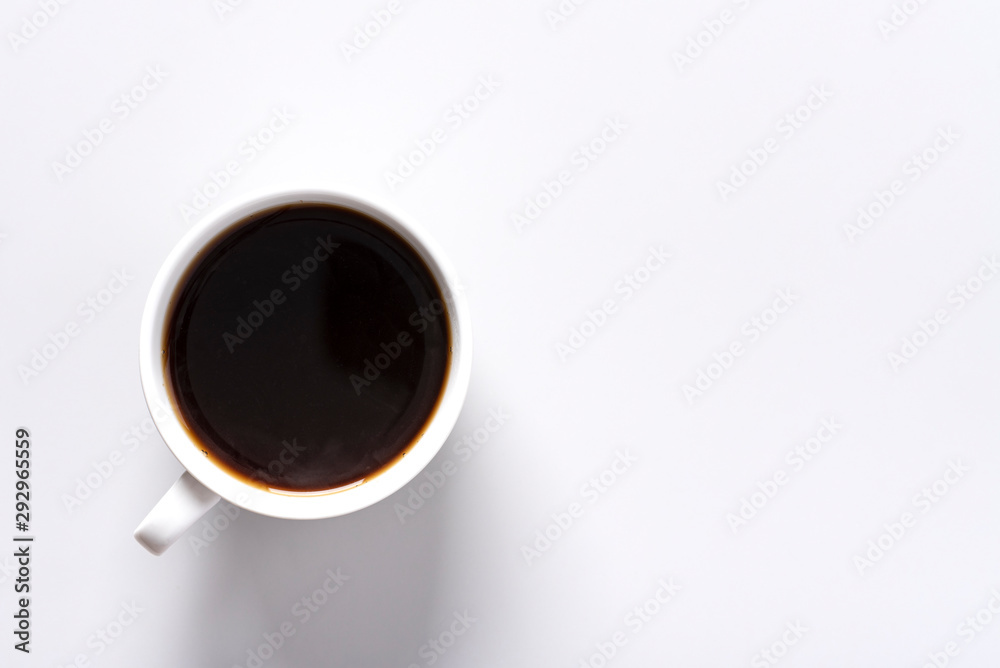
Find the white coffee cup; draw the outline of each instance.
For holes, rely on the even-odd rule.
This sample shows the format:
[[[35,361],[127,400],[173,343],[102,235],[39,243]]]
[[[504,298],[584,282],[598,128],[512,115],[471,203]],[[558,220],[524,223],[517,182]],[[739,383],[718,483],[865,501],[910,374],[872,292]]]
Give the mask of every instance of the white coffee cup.
[[[466,395],[471,372],[472,353],[469,311],[455,273],[433,241],[418,227],[359,198],[322,190],[291,190],[255,196],[210,215],[190,230],[169,254],[153,282],[143,313],[140,330],[139,361],[142,390],[158,431],[186,471],[153,508],[133,534],[137,541],[153,554],[160,555],[220,499],[258,514],[287,519],[316,519],[334,517],[365,508],[393,494],[413,479],[436,455],[454,427]],[[411,245],[432,273],[444,297],[450,328],[451,353],[444,393],[426,429],[402,456],[386,469],[352,487],[333,492],[309,494],[283,494],[256,487],[230,474],[202,453],[200,446],[184,426],[168,394],[163,358],[164,332],[178,285],[201,251],[229,228],[253,213],[276,206],[299,203],[331,204],[356,210],[390,227]]]

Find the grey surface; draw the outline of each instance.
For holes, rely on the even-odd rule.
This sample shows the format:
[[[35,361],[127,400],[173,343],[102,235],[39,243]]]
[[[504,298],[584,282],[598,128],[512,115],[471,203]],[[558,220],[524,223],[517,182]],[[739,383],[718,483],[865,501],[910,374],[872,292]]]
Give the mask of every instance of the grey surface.
[[[69,3],[16,52],[7,38],[0,59],[4,101],[0,137],[1,433],[26,425],[33,433],[33,651],[28,657],[3,646],[3,665],[67,666],[80,654],[94,666],[248,666],[248,653],[288,621],[295,632],[264,666],[579,666],[619,633],[626,639],[609,666],[772,666],[759,656],[797,622],[807,629],[779,662],[783,666],[921,666],[950,641],[961,651],[948,665],[990,668],[1000,659],[1000,620],[968,637],[964,620],[989,605],[1000,582],[998,412],[1000,280],[990,281],[961,309],[948,295],[999,251],[998,6],[990,2],[927,3],[895,33],[879,33],[893,3],[697,2],[676,6],[591,0],[553,30],[545,15],[557,2],[407,2],[373,41],[348,62],[340,46],[387,4],[244,3],[222,17],[205,1],[185,4]],[[132,445],[122,435],[147,419],[137,372],[138,323],[146,292],[163,258],[189,226],[181,209],[231,160],[241,169],[208,205],[284,185],[327,186],[387,204],[424,225],[450,256],[468,289],[477,344],[472,387],[454,436],[428,470],[451,458],[459,470],[404,524],[393,505],[407,503],[409,489],[355,515],[316,522],[281,521],[243,513],[197,551],[191,536],[211,537],[203,525],[156,559],[131,540],[132,530],[181,471],[156,434]],[[383,175],[440,126],[446,141],[394,191]],[[845,227],[897,178],[905,187],[887,213],[852,243]],[[52,165],[107,116],[114,131],[61,181]],[[17,370],[72,320],[81,330],[38,376],[23,383]],[[888,356],[941,308],[949,319],[909,363],[894,371]],[[673,55],[728,6],[734,21],[681,72]],[[725,202],[716,184],[771,138],[777,151]],[[689,403],[682,390],[736,341],[745,350],[704,395]],[[789,479],[737,533],[726,518],[780,469]],[[915,524],[872,567],[859,570],[854,559],[907,511]],[[564,170],[573,178],[551,206],[520,232],[512,218]],[[576,353],[562,361],[556,347],[610,298],[615,310]],[[581,516],[530,565],[521,551],[575,502]],[[903,165],[949,127],[959,139],[915,182]],[[68,510],[65,497],[117,449],[123,462],[80,506]],[[844,427],[798,472],[786,457],[832,417]],[[349,578],[305,624],[292,608],[338,569]],[[492,407],[511,417],[467,462],[454,447],[483,425]],[[628,126],[584,172],[574,154],[615,118]],[[135,278],[90,322],[77,305],[100,292],[122,267]],[[741,328],[773,303],[778,290],[791,290],[796,302],[755,340]],[[240,144],[267,124],[276,108],[296,118],[251,160]],[[629,300],[618,282],[645,263],[651,245],[672,255]],[[421,648],[466,612],[476,620],[434,664]],[[114,104],[157,65],[167,75],[125,119]],[[970,469],[927,511],[914,499],[954,462]],[[448,110],[476,90],[480,77],[493,77],[500,85],[458,128]],[[790,136],[778,124],[822,85],[833,95]],[[672,580],[681,590],[639,629],[628,615]],[[637,458],[604,494],[585,488],[622,450]],[[99,656],[97,635],[134,602],[143,610]],[[4,32],[15,32],[40,4],[18,0],[2,10]],[[10,557],[0,559],[3,615],[14,607]],[[10,493],[1,514],[13,522]]]

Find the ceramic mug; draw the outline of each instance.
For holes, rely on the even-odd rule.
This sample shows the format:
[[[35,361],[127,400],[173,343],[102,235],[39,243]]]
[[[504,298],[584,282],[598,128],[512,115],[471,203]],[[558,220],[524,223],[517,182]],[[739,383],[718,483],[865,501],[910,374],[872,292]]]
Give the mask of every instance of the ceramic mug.
[[[456,423],[469,385],[472,355],[469,311],[454,271],[432,239],[411,222],[356,197],[318,189],[289,190],[254,196],[206,217],[188,232],[168,256],[154,280],[145,305],[140,327],[139,364],[142,388],[156,428],[185,471],[148,514],[133,534],[137,541],[153,554],[160,555],[220,499],[255,513],[286,519],[318,519],[343,515],[371,505],[395,493],[413,479],[437,454]],[[278,206],[303,203],[329,204],[356,210],[388,226],[408,242],[429,268],[444,298],[450,328],[451,354],[443,395],[425,430],[407,450],[407,454],[376,475],[348,489],[307,495],[281,494],[248,484],[220,467],[202,453],[201,448],[183,424],[180,413],[168,394],[163,355],[164,332],[181,281],[200,252],[238,223],[256,212]]]

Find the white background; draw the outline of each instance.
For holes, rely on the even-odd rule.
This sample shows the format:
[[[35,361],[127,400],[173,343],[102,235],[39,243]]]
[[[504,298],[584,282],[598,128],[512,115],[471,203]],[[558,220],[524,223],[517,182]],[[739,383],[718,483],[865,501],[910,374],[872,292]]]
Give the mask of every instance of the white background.
[[[32,432],[32,654],[12,650],[13,559],[0,556],[2,666],[220,667],[256,665],[249,655],[287,620],[296,631],[263,666],[556,666],[602,665],[597,646],[621,631],[627,639],[609,666],[772,666],[759,655],[796,622],[807,629],[778,666],[920,666],[954,640],[961,668],[996,666],[1000,656],[1000,618],[970,636],[964,620],[987,607],[1000,580],[1000,388],[1000,280],[986,281],[960,309],[955,291],[1000,251],[1000,6],[987,0],[929,1],[888,35],[878,27],[894,13],[890,0],[805,3],[784,0],[657,2],[589,0],[553,29],[546,15],[558,2],[402,1],[390,24],[349,60],[342,49],[385,3],[246,2],[222,16],[209,0],[181,3],[70,2],[34,32],[22,23],[41,10],[37,0],[15,0],[2,8],[0,150],[0,314],[0,428],[6,443],[1,543],[13,536],[13,434],[19,425]],[[252,192],[292,185],[328,187],[384,203],[424,226],[451,257],[469,291],[476,346],[472,386],[455,434],[428,471],[452,459],[459,469],[405,524],[396,516],[410,489],[352,516],[313,522],[282,521],[243,513],[217,536],[201,524],[159,559],[146,554],[130,534],[181,469],[155,433],[133,447],[122,435],[148,418],[137,371],[137,328],[147,290],[164,256],[197,218],[181,212],[231,159],[242,167],[205,211]],[[439,126],[446,141],[394,191],[384,176]],[[770,137],[779,149],[725,202],[717,184]],[[462,462],[452,445],[484,424],[491,407],[511,416],[472,459]],[[338,568],[351,579],[303,624],[292,608]],[[663,247],[672,258],[627,301],[615,284],[644,264],[650,246]],[[789,480],[736,532],[727,517],[780,470]],[[574,181],[526,228],[512,220],[563,169]],[[557,350],[607,298],[618,308],[580,349],[562,360]],[[693,402],[681,391],[737,340],[745,351]],[[785,458],[833,417],[843,428],[798,472]],[[741,328],[773,303],[777,290],[791,290],[796,303],[753,342]],[[584,513],[535,559],[522,550],[575,501]],[[862,235],[844,229],[897,178],[905,190]],[[68,175],[53,167],[105,117],[114,128]],[[584,172],[572,158],[615,117],[628,126]],[[476,90],[479,77],[494,77],[500,87],[456,129],[444,115]],[[681,588],[637,633],[625,616],[656,594],[661,577]],[[914,182],[903,166],[949,128],[959,138]],[[266,125],[276,107],[296,118],[250,161],[239,148]],[[91,322],[77,309],[123,269],[134,278]],[[71,321],[81,329],[35,377],[18,371]],[[581,488],[613,462],[619,449],[637,459],[604,494],[585,497]],[[948,321],[896,370],[889,357],[942,308]],[[807,100],[814,86],[833,95],[788,138],[776,125]],[[916,522],[870,567],[856,561],[907,511]],[[674,58],[726,9],[734,20],[683,68]],[[441,657],[420,650],[465,611],[477,620]],[[913,499],[959,461],[969,470],[926,512]],[[167,74],[124,119],[114,101],[141,83],[148,66]],[[117,451],[119,464],[85,499],[87,478]],[[124,630],[116,622],[124,602],[142,610]],[[121,632],[109,646],[96,634]]]

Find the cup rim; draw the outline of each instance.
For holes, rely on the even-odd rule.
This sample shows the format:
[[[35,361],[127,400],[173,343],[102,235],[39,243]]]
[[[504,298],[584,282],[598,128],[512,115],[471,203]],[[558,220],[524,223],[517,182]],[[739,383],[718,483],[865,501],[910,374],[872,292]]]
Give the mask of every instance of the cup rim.
[[[239,507],[262,515],[291,519],[318,519],[338,516],[368,507],[392,495],[418,475],[442,448],[457,421],[470,383],[472,357],[470,316],[463,289],[455,271],[435,242],[422,228],[383,205],[376,205],[360,197],[322,188],[285,188],[250,194],[208,213],[177,242],[157,272],[148,294],[140,325],[139,364],[141,385],[153,422],[168,448],[191,475],[222,498]],[[451,356],[444,391],[427,426],[405,453],[375,476],[351,487],[319,493],[276,493],[252,485],[232,475],[204,454],[183,424],[169,397],[162,359],[165,323],[176,297],[177,286],[205,246],[251,214],[277,206],[310,202],[343,206],[371,216],[400,235],[415,250],[427,266],[445,298],[451,337]]]

